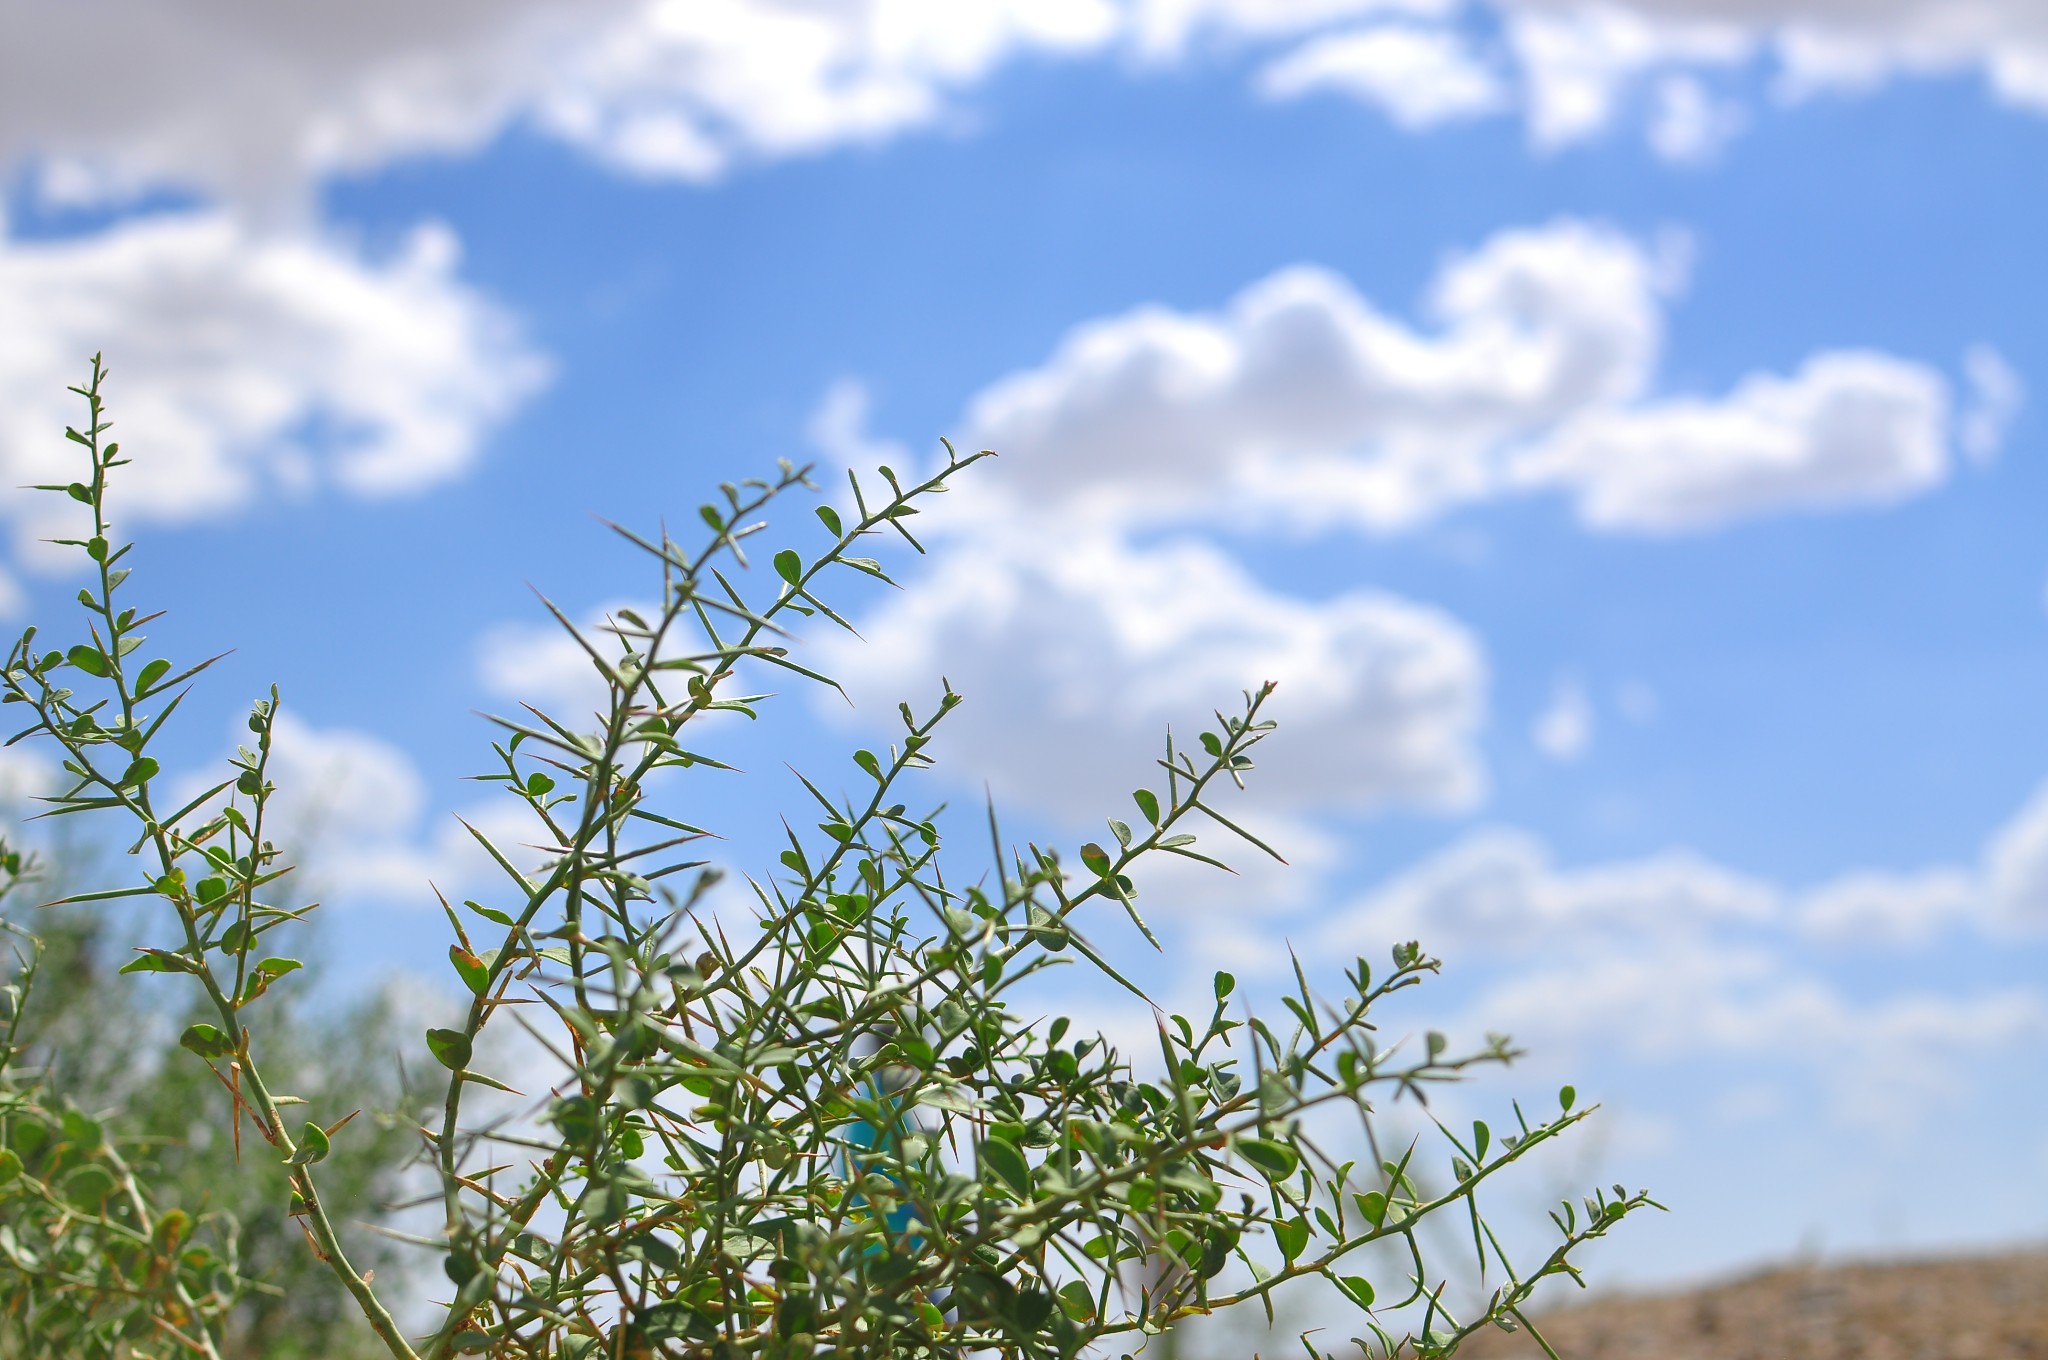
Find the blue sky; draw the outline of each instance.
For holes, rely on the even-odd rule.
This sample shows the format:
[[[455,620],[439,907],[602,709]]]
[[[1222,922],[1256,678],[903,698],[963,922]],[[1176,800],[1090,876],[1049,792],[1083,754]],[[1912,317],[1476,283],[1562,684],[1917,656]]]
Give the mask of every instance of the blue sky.
[[[424,883],[473,877],[449,814],[475,806],[487,732],[470,711],[578,693],[526,584],[584,616],[646,584],[590,517],[686,520],[714,483],[795,459],[923,462],[941,434],[998,448],[1001,462],[932,525],[934,551],[897,598],[857,597],[867,650],[817,640],[861,705],[791,696],[772,733],[740,741],[758,776],[711,794],[744,862],[794,788],[771,773],[793,754],[814,768],[946,672],[970,694],[935,795],[999,794],[1021,833],[1081,839],[1138,779],[1160,731],[1276,677],[1284,726],[1245,812],[1294,851],[1291,873],[1161,885],[1153,915],[1192,989],[1220,959],[1272,990],[1291,941],[1316,960],[1419,936],[1452,965],[1414,1020],[1511,1029],[1538,1053],[1519,1090],[1569,1076],[1610,1106],[1595,1173],[1655,1186],[1677,1211],[1611,1262],[1628,1279],[1722,1271],[1810,1246],[1873,1252],[2039,1238],[2048,1191],[2041,1052],[2048,1030],[2048,554],[2041,424],[2024,399],[2048,371],[2048,29],[2027,5],[1646,0],[1598,9],[1528,2],[562,3],[285,18],[229,2],[170,34],[140,5],[104,49],[109,94],[86,99],[25,53],[76,51],[75,19],[53,5],[1,19],[0,150],[12,179],[0,249],[0,460],[25,483],[63,457],[61,387],[102,347],[137,482],[128,511],[174,650],[233,647],[181,739],[195,763],[225,751],[241,700],[281,682],[295,742],[335,984],[430,987],[443,930]],[[5,569],[15,621],[46,620],[76,587],[34,542],[48,521],[18,498]]]

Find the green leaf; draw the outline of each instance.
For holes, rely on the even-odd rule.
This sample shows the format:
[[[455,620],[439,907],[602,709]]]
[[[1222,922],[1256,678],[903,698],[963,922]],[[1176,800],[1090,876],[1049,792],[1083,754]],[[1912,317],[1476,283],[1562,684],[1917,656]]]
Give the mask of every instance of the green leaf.
[[[1080,856],[1084,864],[1100,878],[1108,877],[1113,863],[1108,854],[1099,844],[1091,842],[1080,847]]]
[[[298,1146],[288,1161],[288,1165],[301,1166],[317,1163],[326,1157],[330,1149],[330,1140],[326,1132],[316,1124],[309,1122],[304,1125]]]
[[[1572,1108],[1575,1102],[1576,1094],[1575,1088],[1570,1085],[1566,1085],[1561,1088],[1559,1095],[1559,1103],[1562,1111],[1568,1113]]]
[[[234,1051],[234,1044],[230,1037],[213,1025],[201,1022],[189,1026],[180,1037],[181,1046],[201,1057],[210,1060],[231,1055]]]
[[[556,785],[554,780],[544,773],[536,771],[528,776],[525,786],[528,793],[535,797],[543,797],[552,792]]]
[[[1483,1164],[1491,1139],[1490,1128],[1482,1121],[1474,1121],[1474,1137],[1475,1141],[1474,1156],[1477,1161]]]
[[[65,488],[68,495],[74,500],[84,504],[90,504],[92,500],[92,490],[84,484],[75,482]],[[73,435],[74,432],[67,430],[67,435]]]
[[[256,966],[255,972],[258,977],[268,982],[303,967],[302,961],[273,957],[261,960]]]
[[[790,549],[785,549],[776,553],[773,559],[773,565],[778,575],[792,586],[798,585],[802,578],[803,566],[801,558],[798,553]]]
[[[589,1098],[581,1095],[573,1095],[557,1100],[551,1107],[547,1118],[560,1132],[563,1138],[572,1144],[581,1145],[587,1143],[595,1134],[597,1126],[595,1106]]]
[[[197,965],[185,956],[158,949],[141,949],[137,951],[140,956],[126,964],[118,971],[122,974],[151,973],[194,973],[198,971]]]
[[[1133,799],[1150,824],[1156,827],[1160,820],[1158,799],[1154,793],[1145,789],[1140,789],[1133,792]]]
[[[18,1154],[12,1149],[0,1148],[0,1186],[8,1185],[20,1176],[22,1169],[22,1162]]]
[[[1298,1258],[1307,1245],[1310,1232],[1309,1226],[1303,1218],[1296,1218],[1288,1221],[1276,1221],[1273,1225],[1274,1236],[1285,1260],[1291,1262]]]
[[[1354,1200],[1362,1215],[1376,1228],[1382,1225],[1386,1219],[1388,1204],[1386,1196],[1379,1192],[1369,1192],[1354,1196]]]
[[[1031,1198],[1032,1182],[1030,1167],[1022,1152],[1015,1146],[1002,1138],[991,1137],[982,1144],[980,1156],[985,1178],[991,1172],[1023,1199]]]
[[[481,996],[488,986],[489,974],[487,967],[476,955],[456,944],[450,944],[449,956],[459,976],[473,994]]]
[[[102,1204],[115,1188],[115,1178],[106,1168],[95,1163],[78,1166],[66,1176],[63,1183],[63,1193],[66,1200],[76,1207],[90,1211]]]
[[[470,1038],[460,1031],[434,1027],[426,1032],[426,1042],[434,1058],[450,1071],[461,1071],[466,1067],[472,1055],[472,1046]]]
[[[122,787],[138,786],[155,777],[160,769],[158,762],[152,758],[145,756],[135,758],[122,776],[119,782]]]
[[[1333,1281],[1342,1293],[1360,1308],[1371,1309],[1375,1296],[1375,1292],[1369,1280],[1362,1276],[1333,1277]]]
[[[820,505],[816,509],[816,514],[831,534],[837,537],[842,537],[844,533],[840,517],[832,507]]]
[[[92,1149],[101,1146],[104,1140],[104,1130],[99,1123],[77,1110],[65,1110],[61,1122],[64,1137],[70,1142],[83,1149]]]
[[[1234,976],[1228,972],[1218,971],[1214,977],[1214,994],[1219,1003],[1231,995],[1234,990],[1236,983]]]
[[[1236,1140],[1235,1146],[1240,1155],[1270,1179],[1277,1180],[1291,1176],[1299,1164],[1299,1153],[1289,1144],[1275,1140],[1255,1137],[1241,1137]]]
[[[109,674],[105,658],[96,648],[81,644],[70,648],[65,657],[72,665],[92,676],[103,678]]]

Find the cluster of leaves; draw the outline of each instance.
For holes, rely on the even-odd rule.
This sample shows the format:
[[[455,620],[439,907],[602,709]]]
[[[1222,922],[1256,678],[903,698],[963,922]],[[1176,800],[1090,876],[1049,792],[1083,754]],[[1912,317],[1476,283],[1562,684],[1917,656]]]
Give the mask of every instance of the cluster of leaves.
[[[0,1355],[30,1357],[203,1355],[222,1360],[217,1345],[220,1327],[247,1287],[235,1255],[236,1233],[232,1218],[162,1205],[148,1170],[148,1150],[127,1144],[71,1101],[50,1093],[42,1070],[24,1065],[23,1020],[45,958],[40,940],[2,920],[13,965],[0,999]],[[0,845],[0,899],[16,890],[28,866],[19,852]]]
[[[779,669],[831,684],[790,657],[783,630],[798,616],[845,622],[823,596],[833,571],[888,580],[859,541],[888,531],[919,547],[906,522],[980,456],[957,457],[920,482],[880,469],[886,496],[851,478],[851,508],[816,507],[826,546],[772,552],[767,589],[748,592],[748,549],[770,504],[810,484],[801,470],[723,488],[699,546],[616,530],[659,570],[659,604],[585,632],[556,610],[606,688],[595,713],[502,718],[491,778],[530,815],[540,863],[475,832],[503,874],[499,892],[449,909],[451,969],[469,1004],[458,1022],[423,1036],[447,1080],[440,1116],[418,1134],[439,1183],[443,1231],[419,1242],[441,1255],[450,1294],[432,1332],[405,1337],[380,1292],[343,1250],[323,1188],[326,1158],[351,1132],[345,1111],[315,1107],[290,1120],[251,1008],[297,962],[270,949],[304,913],[274,900],[283,864],[265,831],[276,692],[251,712],[251,741],[226,779],[171,812],[158,811],[151,745],[199,667],[129,663],[147,621],[117,602],[131,548],[108,538],[106,475],[124,461],[106,444],[98,363],[83,395],[92,479],[59,489],[92,509],[87,640],[45,651],[31,629],[11,653],[0,686],[62,750],[73,782],[55,812],[122,810],[135,822],[141,881],[94,896],[149,899],[172,933],[130,967],[191,978],[208,1013],[182,1036],[290,1174],[290,1212],[393,1356],[569,1357],[1059,1356],[1156,1333],[1193,1314],[1264,1299],[1289,1279],[1325,1278],[1364,1312],[1370,1354],[1447,1354],[1479,1326],[1518,1325],[1540,1280],[1574,1273],[1571,1252],[1650,1201],[1618,1192],[1559,1222],[1557,1249],[1518,1271],[1479,1215],[1479,1194],[1500,1172],[1585,1117],[1566,1094],[1554,1116],[1448,1141],[1449,1188],[1425,1194],[1416,1145],[1381,1156],[1374,1102],[1413,1096],[1515,1055],[1504,1038],[1459,1055],[1433,1034],[1416,1050],[1379,1042],[1372,1009],[1438,967],[1411,943],[1379,975],[1360,959],[1340,999],[1318,999],[1302,977],[1277,1028],[1236,1007],[1234,979],[1219,973],[1208,1016],[1160,1015],[1157,1065],[1032,1011],[1025,988],[1049,967],[1073,963],[1144,998],[1088,937],[1105,910],[1139,926],[1138,880],[1163,857],[1220,864],[1195,837],[1216,830],[1271,853],[1218,809],[1217,791],[1241,781],[1271,729],[1265,685],[1185,748],[1169,739],[1152,786],[1132,795],[1139,816],[1075,852],[1005,841],[990,814],[991,859],[971,882],[946,875],[938,815],[908,808],[937,727],[962,699],[949,688],[923,713],[904,704],[896,743],[853,753],[853,795],[803,782],[819,810],[814,832],[790,828],[775,870],[746,880],[753,924],[713,892],[719,876],[698,854],[708,833],[671,801],[729,772],[696,738],[713,714],[756,715],[767,696],[731,694],[738,678]],[[1445,1212],[1467,1216],[1481,1267],[1498,1263],[1502,1280],[1470,1315],[1452,1316],[1417,1226]],[[1350,1264],[1368,1243],[1403,1243],[1412,1261],[1406,1286],[1386,1300]],[[508,1018],[537,1057],[521,1071],[487,1072],[486,1028]],[[1340,1155],[1309,1136],[1319,1111],[1350,1111],[1368,1155]],[[472,1091],[532,1086],[536,1068],[548,1089],[509,1111],[472,1115]]]
[[[176,1044],[180,1032],[193,1017],[177,1004],[189,999],[115,977],[128,921],[95,907],[58,907],[35,914],[35,991],[15,1028],[16,1061],[34,1068],[43,1090],[96,1117],[108,1138],[129,1149],[136,1175],[158,1208],[202,1215],[228,1233],[246,1285],[213,1330],[222,1360],[362,1360],[383,1350],[352,1318],[353,1307],[306,1245],[303,1230],[286,1216],[285,1168],[264,1157],[235,1158],[230,1132],[219,1117],[226,1096],[211,1072]],[[406,1104],[393,1059],[398,1044],[395,1017],[380,993],[345,1006],[309,1006],[293,988],[273,989],[264,1019],[266,1054],[280,1068],[306,1073],[312,1097],[341,1109],[364,1109],[351,1139],[326,1162],[323,1192],[359,1265],[388,1272],[405,1248],[347,1223],[378,1218],[409,1189],[404,1169],[414,1138],[405,1122],[385,1114]],[[77,846],[59,844],[37,882],[39,893],[93,876],[93,855]],[[92,1354],[87,1341],[63,1331],[46,1314],[41,1331],[51,1354]]]

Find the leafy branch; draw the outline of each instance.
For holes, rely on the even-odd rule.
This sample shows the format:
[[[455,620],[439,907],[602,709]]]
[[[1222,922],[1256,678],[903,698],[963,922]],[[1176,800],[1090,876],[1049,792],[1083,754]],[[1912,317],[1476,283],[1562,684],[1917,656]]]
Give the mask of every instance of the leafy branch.
[[[1299,963],[1280,1029],[1236,1001],[1236,979],[1217,973],[1207,1019],[1167,1013],[1089,937],[1099,915],[1122,915],[1159,948],[1137,903],[1153,868],[1183,860],[1228,868],[1199,831],[1279,857],[1219,805],[1273,731],[1266,683],[1183,745],[1169,734],[1154,785],[1131,794],[1138,816],[1075,848],[1007,841],[990,809],[988,861],[972,880],[949,879],[939,806],[910,810],[943,722],[965,701],[947,685],[926,711],[902,704],[896,741],[851,755],[854,794],[800,771],[812,825],[785,824],[774,866],[728,891],[709,857],[703,780],[736,778],[704,723],[759,719],[773,695],[734,691],[774,671],[833,686],[791,654],[800,619],[852,629],[833,587],[846,574],[894,584],[861,540],[890,534],[923,551],[908,522],[983,454],[949,456],[922,480],[879,469],[885,495],[850,474],[851,507],[815,506],[824,546],[755,551],[771,511],[813,485],[805,468],[721,488],[694,546],[611,526],[659,578],[655,602],[585,629],[544,599],[603,687],[592,713],[499,716],[490,781],[530,819],[526,847],[468,828],[499,872],[498,891],[444,906],[461,1016],[423,1039],[447,1079],[438,1121],[417,1131],[442,1223],[416,1244],[438,1253],[451,1290],[428,1334],[410,1339],[343,1250],[319,1192],[319,1168],[352,1116],[289,1130],[257,1042],[263,993],[301,964],[271,950],[309,910],[275,902],[285,865],[269,819],[277,692],[257,704],[227,777],[163,815],[152,744],[206,665],[130,664],[150,617],[119,605],[132,545],[111,542],[108,475],[128,461],[108,442],[96,360],[81,431],[91,479],[51,489],[91,509],[91,535],[68,541],[94,564],[82,642],[42,651],[31,628],[9,654],[0,696],[33,716],[21,734],[56,742],[71,780],[45,815],[120,811],[135,825],[141,882],[69,900],[148,899],[172,930],[126,969],[189,976],[210,1011],[182,1040],[220,1080],[237,1149],[244,1116],[290,1171],[292,1215],[393,1356],[610,1357],[1074,1357],[1104,1338],[1154,1334],[1191,1315],[1270,1299],[1279,1284],[1317,1276],[1363,1311],[1381,1354],[1447,1355],[1481,1325],[1519,1326],[1540,1282],[1577,1273],[1572,1253],[1653,1201],[1615,1188],[1557,1216],[1561,1242],[1531,1270],[1517,1271],[1479,1208],[1496,1176],[1588,1117],[1565,1087],[1557,1113],[1497,1138],[1482,1121],[1467,1140],[1439,1124],[1448,1188],[1426,1194],[1422,1142],[1382,1155],[1381,1110],[1518,1056],[1505,1037],[1456,1055],[1442,1037],[1382,1043],[1379,1016],[1440,966],[1409,941],[1380,976],[1360,958],[1336,1001],[1315,995]],[[1140,1059],[1039,1010],[1058,966],[1119,986],[1154,1011],[1158,1053]],[[1470,1317],[1453,1317],[1417,1227],[1462,1213],[1481,1271],[1505,1277]],[[1392,1240],[1411,1258],[1405,1295],[1385,1304],[1350,1262],[1363,1247]],[[509,1098],[478,1118],[469,1093],[479,1085]]]

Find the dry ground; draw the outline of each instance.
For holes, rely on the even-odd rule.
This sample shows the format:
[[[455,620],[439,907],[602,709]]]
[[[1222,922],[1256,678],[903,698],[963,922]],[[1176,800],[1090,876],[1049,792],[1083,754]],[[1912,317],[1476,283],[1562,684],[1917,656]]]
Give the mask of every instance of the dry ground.
[[[1680,1294],[1603,1299],[1538,1317],[1538,1326],[1566,1360],[2048,1360],[2048,1250],[1984,1258],[1786,1268]],[[1527,1336],[1495,1334],[1476,1339],[1459,1353],[1460,1360],[1529,1360],[1542,1352]]]

